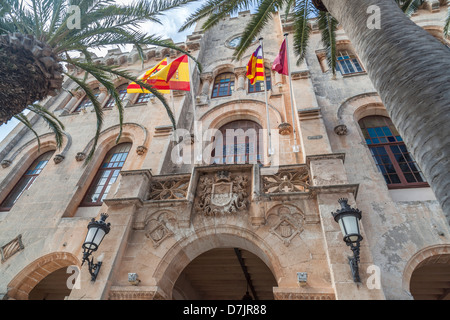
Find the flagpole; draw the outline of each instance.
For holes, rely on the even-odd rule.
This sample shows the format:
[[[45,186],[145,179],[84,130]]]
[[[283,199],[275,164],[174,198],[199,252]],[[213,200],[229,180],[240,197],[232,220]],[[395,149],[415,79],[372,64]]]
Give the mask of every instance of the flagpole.
[[[286,52],[288,67],[289,80],[290,94],[291,105],[292,117],[292,121],[294,140],[293,152],[296,153],[300,152],[299,151],[299,147],[297,144],[297,136],[296,123],[297,123],[294,110],[293,92],[292,81],[291,73],[290,60],[288,46],[288,33],[285,33]]]
[[[265,96],[266,110],[267,124],[269,145],[268,148],[268,154],[269,156],[275,153],[272,149],[271,132],[270,121],[269,110],[268,99],[267,86],[264,61],[265,63],[264,57],[263,40],[262,36],[259,40],[260,40],[260,44],[262,53],[263,66],[264,80]]]
[[[190,90],[192,101],[193,110],[194,130],[194,137],[195,141],[194,146],[194,164],[196,160],[197,160],[201,162],[202,160],[202,156],[201,152],[198,156],[196,150],[198,147],[199,138],[197,132],[196,110],[195,95],[194,96],[193,73],[191,76],[191,59],[188,55],[188,68],[191,81],[190,82]],[[202,150],[201,147],[200,150]]]
[[[178,158],[177,159],[177,163],[181,163],[182,162],[182,158],[180,156],[180,149],[177,132],[177,126],[175,126],[174,131],[174,135],[175,141],[177,148],[177,154]],[[177,123],[175,105],[174,101],[173,90],[170,89],[169,91],[170,93],[170,97],[173,115],[175,119],[175,120]],[[169,59],[170,55],[168,54],[166,55],[167,61],[167,65],[169,65],[170,64]]]

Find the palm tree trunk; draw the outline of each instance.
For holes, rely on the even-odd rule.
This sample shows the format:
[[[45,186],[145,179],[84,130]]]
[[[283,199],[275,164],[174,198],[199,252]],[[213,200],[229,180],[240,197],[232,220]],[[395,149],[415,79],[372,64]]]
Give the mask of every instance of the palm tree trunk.
[[[329,12],[339,21],[358,53],[393,122],[402,136],[409,150],[415,158],[442,207],[447,219],[450,223],[450,115],[450,51],[441,43],[409,19],[393,0],[322,0]],[[380,9],[381,29],[370,29],[367,23],[373,17],[373,10],[368,10],[373,4]]]

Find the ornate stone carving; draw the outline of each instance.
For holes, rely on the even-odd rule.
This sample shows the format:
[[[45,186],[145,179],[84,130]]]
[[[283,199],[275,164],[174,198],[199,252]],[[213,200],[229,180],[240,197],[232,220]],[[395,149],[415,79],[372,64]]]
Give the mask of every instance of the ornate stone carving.
[[[147,149],[145,146],[139,146],[136,148],[136,152],[138,155],[142,155],[146,153]]]
[[[300,234],[303,230],[304,216],[300,214],[295,214],[291,213],[291,209],[287,206],[282,206],[277,209],[278,222],[272,227],[270,231],[280,239],[287,246],[289,246],[291,242],[297,234]]]
[[[166,180],[156,180],[152,181],[149,194],[148,196],[148,200],[164,200],[185,199],[187,194],[187,190],[189,186],[190,178],[188,177],[181,177],[177,178],[176,177]]]
[[[248,206],[248,177],[241,175],[233,175],[228,171],[218,171],[213,178],[208,174],[200,177],[197,192],[197,201],[195,205],[196,212],[207,216],[219,214],[233,214],[239,211],[245,210]]]
[[[77,161],[82,161],[86,158],[86,154],[82,152],[78,152],[75,157]]]
[[[287,123],[281,123],[278,127],[280,135],[288,135],[292,133],[292,128],[291,124]]]
[[[12,163],[12,161],[8,160],[2,160],[1,163],[2,168],[6,168],[10,166]]]
[[[1,261],[2,263],[12,256],[16,253],[24,249],[24,246],[22,242],[22,235],[19,235],[8,243],[1,247],[0,248]]]
[[[65,158],[65,156],[60,154],[56,155],[55,156],[53,159],[55,164],[58,164],[62,162]]]
[[[173,233],[168,229],[163,221],[159,221],[155,219],[152,219],[148,222],[147,227],[148,231],[145,234],[147,238],[151,239],[155,248],[159,246],[166,238],[173,235]]]
[[[344,124],[340,124],[342,125],[339,125],[334,128],[334,132],[338,135],[347,135],[348,133],[348,129],[346,125]]]
[[[305,165],[300,167],[288,168],[280,168],[279,172],[275,174],[263,176],[262,183],[263,181],[263,193],[281,193],[304,192],[309,192],[309,172]]]

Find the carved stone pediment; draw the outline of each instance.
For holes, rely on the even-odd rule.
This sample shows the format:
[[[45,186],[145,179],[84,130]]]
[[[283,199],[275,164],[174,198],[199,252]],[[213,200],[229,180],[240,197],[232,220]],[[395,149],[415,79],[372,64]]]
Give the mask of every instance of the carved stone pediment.
[[[194,208],[197,213],[207,216],[211,216],[219,214],[234,214],[239,211],[242,211],[248,208],[249,203],[248,198],[249,178],[246,174],[236,173],[232,173],[223,170],[215,173],[211,173],[205,174],[199,178],[197,190],[196,202]]]

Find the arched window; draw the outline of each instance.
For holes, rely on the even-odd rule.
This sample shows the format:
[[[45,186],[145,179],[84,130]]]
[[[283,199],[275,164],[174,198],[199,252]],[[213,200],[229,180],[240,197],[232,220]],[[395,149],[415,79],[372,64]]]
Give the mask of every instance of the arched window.
[[[219,129],[220,134],[215,136],[215,147],[212,162],[219,164],[232,164],[255,163],[262,163],[262,156],[263,152],[261,152],[263,139],[262,136],[263,133],[262,128],[258,123],[248,120],[238,120],[226,124]]]
[[[123,101],[127,93],[127,90],[128,84],[123,84],[116,88],[116,90],[117,92],[121,101]],[[112,108],[115,104],[115,100],[113,96],[110,96],[110,97],[104,107],[105,108]]]
[[[264,81],[260,81],[256,82],[253,86],[250,82],[250,80],[248,80],[248,91],[249,93],[260,92],[265,92]],[[267,87],[267,91],[271,89],[271,72],[269,69],[265,69],[265,74]]]
[[[390,119],[382,116],[369,116],[360,120],[359,124],[363,133],[364,137],[379,170],[382,173],[389,188],[419,187],[428,186],[422,173],[416,162],[412,156],[408,151],[401,137]]]
[[[89,108],[93,106],[93,104],[89,97],[86,94],[85,96],[74,110],[73,112],[79,112],[83,109],[85,109]],[[98,98],[100,94],[100,92],[98,88],[97,88],[93,90],[94,95]]]
[[[234,90],[235,76],[233,73],[224,73],[219,75],[215,78],[212,95],[212,98],[227,96],[233,95],[232,94],[233,90]]]
[[[336,70],[341,72],[342,75],[346,75],[365,72],[361,64],[356,56],[356,55],[349,51],[344,50],[346,51],[339,51],[337,55],[337,59]]]
[[[80,206],[100,206],[107,195],[111,186],[116,180],[124,164],[132,144],[130,143],[122,143],[117,145],[110,150],[105,157],[99,169]]]
[[[38,176],[42,171],[50,159],[54,152],[54,149],[41,155],[35,160],[25,173],[12,190],[0,205],[0,211],[9,211],[15,203],[24,192],[29,189]]]

